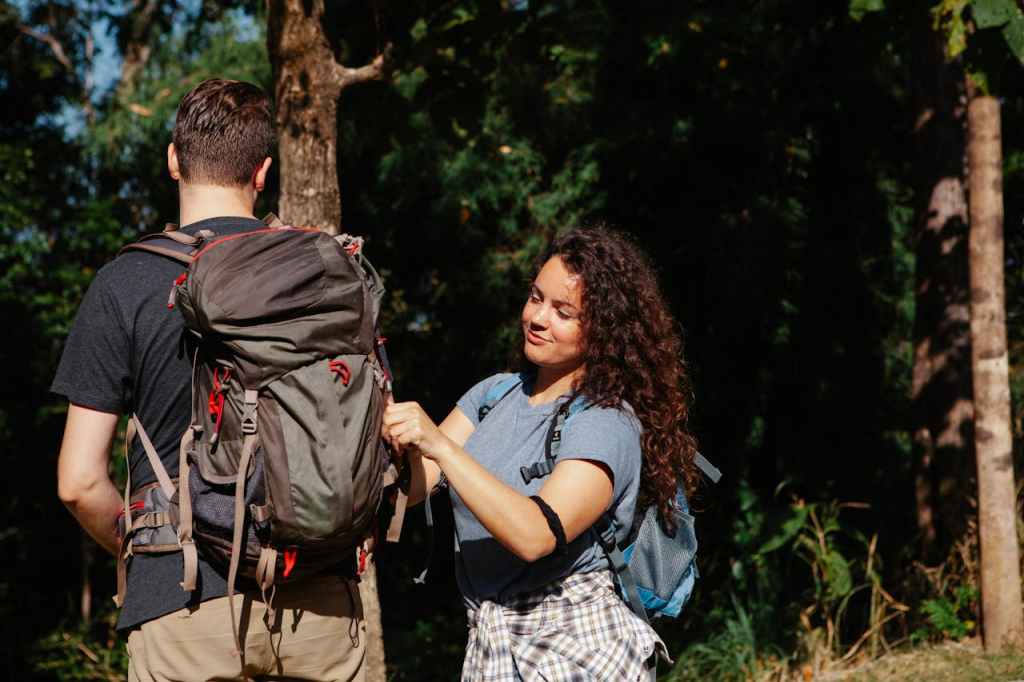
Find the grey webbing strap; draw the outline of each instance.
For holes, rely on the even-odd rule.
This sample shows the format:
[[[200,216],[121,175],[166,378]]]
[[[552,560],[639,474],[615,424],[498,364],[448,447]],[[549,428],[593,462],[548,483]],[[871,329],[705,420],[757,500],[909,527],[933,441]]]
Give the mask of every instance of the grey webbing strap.
[[[125,490],[123,500],[123,511],[125,527],[125,537],[129,535],[132,527],[130,509],[131,483],[131,470],[129,456],[130,443],[134,435],[134,425],[130,418],[125,431],[124,451],[126,471],[126,477]],[[123,553],[119,553],[118,558],[120,562],[123,558]]]
[[[386,539],[389,542],[398,542],[400,538],[401,532],[408,503],[408,495],[399,486],[396,491],[395,508],[387,530]]]
[[[519,471],[525,483],[529,484],[532,480],[550,475],[555,467],[560,450],[561,440],[561,433],[568,417],[571,402],[567,402],[559,408],[550,426],[545,443],[545,459],[527,466],[522,466]]]
[[[142,444],[151,466],[159,482],[161,489],[167,500],[173,499],[176,489],[153,444],[143,427],[137,415],[133,413],[128,427],[129,443],[136,432]]]
[[[117,592],[113,599],[115,604],[119,608],[123,606],[126,592],[127,579],[126,554],[130,551],[132,532],[127,531],[121,541],[117,557],[116,574],[116,581]]]
[[[171,519],[168,512],[148,512],[141,515],[133,521],[132,529],[135,530],[143,528],[157,528],[169,524]]]
[[[194,442],[198,426],[192,425],[186,431],[182,438],[179,453],[179,519],[178,538],[183,554],[183,579],[181,585],[184,590],[190,592],[195,590],[198,571],[198,557],[192,533],[193,520],[192,515],[188,453]]]
[[[694,464],[714,483],[718,483],[722,476],[721,471],[716,467],[700,453],[696,452],[694,456]]]
[[[245,513],[244,497],[245,493],[245,483],[256,442],[256,434],[249,434],[245,436],[235,484],[234,523],[232,544],[227,581],[229,607],[230,607],[234,640],[239,654],[244,650],[244,644],[240,639],[237,618],[233,599],[235,592],[236,581],[242,547]]]
[[[435,542],[433,517],[431,503],[431,498],[433,490],[427,492],[425,498],[422,503],[424,506],[424,512],[426,520],[427,540],[427,554],[424,567],[420,574],[413,579],[414,584],[424,584],[431,565]]]
[[[244,399],[245,403],[242,424],[242,430],[245,434],[235,482],[234,503],[234,520],[232,544],[227,581],[228,595],[236,651],[241,655],[244,650],[244,645],[239,636],[239,631],[234,602],[235,586],[242,548],[245,514],[245,484],[257,441],[257,416],[258,394],[256,390],[246,389]]]
[[[595,526],[594,531],[602,548],[608,557],[613,570],[618,578],[624,590],[631,609],[639,617],[649,624],[649,620],[634,579],[629,569],[628,564],[617,543],[615,536],[615,523],[606,511]]]

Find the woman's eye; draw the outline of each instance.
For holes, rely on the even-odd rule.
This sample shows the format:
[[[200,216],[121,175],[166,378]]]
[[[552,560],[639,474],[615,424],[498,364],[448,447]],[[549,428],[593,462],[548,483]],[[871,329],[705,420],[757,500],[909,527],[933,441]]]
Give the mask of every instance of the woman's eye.
[[[557,313],[560,318],[566,320],[571,320],[576,319],[575,315],[569,313],[561,309],[557,309]]]

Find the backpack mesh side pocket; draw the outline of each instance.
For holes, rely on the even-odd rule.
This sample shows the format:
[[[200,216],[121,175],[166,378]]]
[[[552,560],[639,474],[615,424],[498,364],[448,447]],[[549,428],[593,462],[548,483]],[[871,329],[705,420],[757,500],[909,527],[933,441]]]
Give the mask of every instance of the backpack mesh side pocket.
[[[689,598],[698,575],[694,561],[697,548],[694,518],[688,513],[685,498],[680,494],[674,514],[675,527],[673,535],[667,534],[658,520],[657,508],[653,506],[648,508],[640,525],[635,541],[623,552],[647,612],[653,615],[677,616]]]

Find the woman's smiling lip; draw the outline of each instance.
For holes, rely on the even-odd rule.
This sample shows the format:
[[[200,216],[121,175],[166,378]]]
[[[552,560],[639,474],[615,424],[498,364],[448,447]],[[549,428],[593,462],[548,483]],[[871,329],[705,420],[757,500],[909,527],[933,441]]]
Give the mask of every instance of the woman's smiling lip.
[[[538,345],[542,344],[547,343],[547,340],[539,336],[530,330],[526,330],[526,336],[528,341],[533,344]]]

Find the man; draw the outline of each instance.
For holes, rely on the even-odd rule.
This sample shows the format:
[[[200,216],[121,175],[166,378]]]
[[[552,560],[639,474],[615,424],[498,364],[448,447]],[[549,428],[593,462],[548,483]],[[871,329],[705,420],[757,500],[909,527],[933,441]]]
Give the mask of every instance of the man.
[[[130,250],[99,270],[85,297],[72,328],[51,390],[68,398],[70,404],[58,464],[58,496],[84,528],[106,550],[116,555],[120,551],[114,523],[124,505],[107,472],[112,442],[120,414],[137,414],[170,476],[177,476],[180,438],[190,422],[191,360],[183,346],[183,318],[166,304],[173,284],[183,269],[179,262],[151,253]],[[125,597],[117,628],[128,633],[129,679],[142,681],[259,679],[266,675],[289,679],[328,680],[363,680],[365,635],[358,589],[350,577],[327,575],[278,588],[266,626],[267,609],[258,595],[246,593],[240,624],[248,626],[243,657],[237,654],[224,576],[200,558],[196,591],[182,590],[182,553],[163,554],[134,554],[129,561]],[[181,232],[192,235],[204,229],[219,237],[266,227],[252,215],[256,199],[267,179],[273,133],[268,97],[256,86],[241,82],[216,79],[201,83],[181,100],[167,157],[168,174],[178,183]],[[157,478],[137,437],[128,456],[133,490],[152,482]]]

